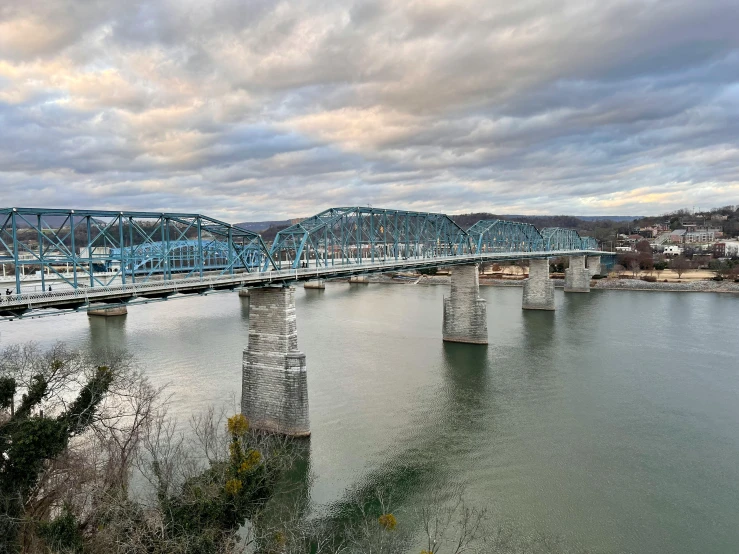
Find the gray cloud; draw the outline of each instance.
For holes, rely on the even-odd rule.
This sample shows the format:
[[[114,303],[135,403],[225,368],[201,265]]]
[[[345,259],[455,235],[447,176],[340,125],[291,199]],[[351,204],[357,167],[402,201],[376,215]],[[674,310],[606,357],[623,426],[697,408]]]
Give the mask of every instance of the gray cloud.
[[[453,212],[490,210],[495,212],[600,214],[661,212],[691,205],[709,206],[739,203],[739,41],[736,3],[722,0],[600,0],[495,2],[431,0],[328,3],[315,0],[284,2],[263,0],[206,2],[159,0],[142,2],[5,0],[0,9],[0,204],[197,211],[232,220],[308,215],[331,205],[368,204]]]

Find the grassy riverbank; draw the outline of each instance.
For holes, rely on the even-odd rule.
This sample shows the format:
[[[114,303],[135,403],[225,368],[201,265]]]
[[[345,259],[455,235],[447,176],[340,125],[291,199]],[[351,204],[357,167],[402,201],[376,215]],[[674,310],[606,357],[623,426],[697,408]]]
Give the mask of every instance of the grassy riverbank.
[[[706,278],[698,279],[668,279],[667,281],[649,282],[639,279],[620,279],[615,276],[591,281],[591,289],[687,292],[708,292],[739,293],[739,284],[731,281],[714,281]],[[374,275],[369,277],[369,282],[374,283],[391,284],[450,285],[450,279],[448,275],[425,275],[416,280],[408,279],[396,279],[386,275]],[[525,278],[521,276],[516,277],[496,278],[481,277],[480,286],[523,286]],[[564,287],[564,279],[554,278],[555,287]]]

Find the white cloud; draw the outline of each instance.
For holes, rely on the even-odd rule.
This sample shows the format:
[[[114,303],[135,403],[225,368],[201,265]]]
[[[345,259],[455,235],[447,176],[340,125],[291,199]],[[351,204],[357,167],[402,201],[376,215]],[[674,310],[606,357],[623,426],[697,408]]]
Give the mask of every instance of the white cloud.
[[[231,220],[306,215],[333,206],[359,203],[453,212],[490,210],[499,213],[649,213],[696,205],[720,205],[739,202],[739,156],[737,152],[739,42],[727,0],[690,1],[582,0],[504,2],[443,0],[323,2],[319,1],[157,0],[125,3],[5,0],[0,13],[0,204],[198,211]]]

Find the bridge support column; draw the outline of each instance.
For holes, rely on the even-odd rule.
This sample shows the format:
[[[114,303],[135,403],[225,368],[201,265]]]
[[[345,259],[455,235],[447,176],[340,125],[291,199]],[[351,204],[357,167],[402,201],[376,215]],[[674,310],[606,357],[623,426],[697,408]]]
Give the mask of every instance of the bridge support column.
[[[478,344],[488,344],[486,309],[486,300],[479,298],[479,286],[478,265],[454,266],[451,275],[451,296],[444,298],[443,327],[443,340],[449,342],[458,342]]]
[[[238,288],[238,293],[239,297],[250,297],[250,292],[248,288],[240,288],[239,290]]]
[[[602,270],[601,267],[601,256],[587,256],[587,267],[589,271],[591,277],[596,275],[600,275]]]
[[[524,282],[522,308],[526,310],[555,310],[554,295],[554,282],[549,277],[549,259],[533,259],[529,261],[529,278]]]
[[[108,317],[125,315],[128,313],[127,308],[124,304],[123,306],[105,307],[101,307],[88,310],[87,315],[93,317],[95,316]]]
[[[565,271],[565,283],[564,292],[590,292],[590,272],[585,266],[585,255],[569,256],[569,267]]]
[[[305,289],[325,289],[325,281],[321,279],[316,279],[318,280],[313,280],[304,282],[304,285],[303,285]]]
[[[308,398],[306,364],[305,355],[298,350],[295,305],[295,287],[266,287],[251,289],[249,321],[249,343],[243,354],[241,408],[252,428],[297,437],[306,437],[310,435],[308,410]]]
[[[354,275],[356,276],[351,276],[349,279],[349,283],[365,283],[363,284],[369,283],[369,277],[365,275]]]

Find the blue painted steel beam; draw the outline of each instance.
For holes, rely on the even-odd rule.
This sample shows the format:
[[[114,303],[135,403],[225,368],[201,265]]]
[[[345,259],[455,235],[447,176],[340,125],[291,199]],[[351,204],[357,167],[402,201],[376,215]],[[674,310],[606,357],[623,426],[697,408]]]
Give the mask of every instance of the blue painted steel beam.
[[[27,274],[38,272],[43,288],[50,282],[77,289],[197,277],[202,280],[209,276],[264,271],[283,268],[357,266],[379,262],[408,260],[433,263],[434,258],[501,252],[539,254],[552,251],[577,251],[598,249],[595,239],[579,236],[575,230],[550,228],[539,231],[532,225],[500,220],[480,221],[465,231],[445,214],[353,206],[330,208],[279,232],[269,250],[258,234],[200,214],[30,208],[0,208],[0,263],[13,266],[15,292],[19,294]]]
[[[443,214],[355,206],[331,208],[304,220],[281,231],[277,234],[270,250],[271,255],[278,267],[298,268],[305,264],[318,267],[341,264],[360,264],[366,261],[405,258],[418,259],[453,254],[471,253],[473,249],[469,235],[447,215]]]
[[[268,249],[259,234],[201,214],[124,211],[32,208],[0,208],[0,263],[13,266],[15,274],[15,292],[19,294],[24,280],[38,274],[44,288],[50,275],[55,277],[55,283],[75,288],[109,286],[113,284],[144,282],[153,278],[166,280],[174,278],[173,272],[178,271],[178,278],[195,274],[204,277],[204,271],[219,274],[258,271],[262,265],[272,266]]]

